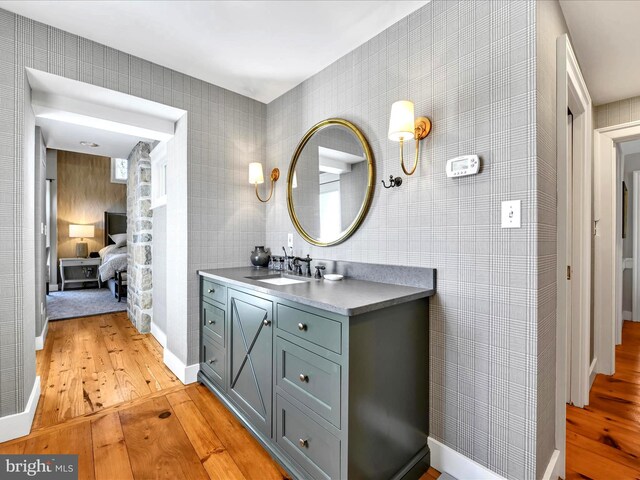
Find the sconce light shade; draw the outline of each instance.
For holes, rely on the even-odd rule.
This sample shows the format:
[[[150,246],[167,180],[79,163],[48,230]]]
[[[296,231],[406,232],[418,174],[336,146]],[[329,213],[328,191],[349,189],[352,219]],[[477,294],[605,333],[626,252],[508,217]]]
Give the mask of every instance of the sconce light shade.
[[[273,193],[274,188],[274,184],[279,178],[280,172],[278,168],[272,169],[270,176],[271,183],[270,192],[268,198],[264,201],[260,196],[258,190],[258,185],[264,183],[264,177],[263,173],[262,164],[258,162],[253,162],[249,164],[249,183],[255,185],[255,189],[256,195],[259,200],[264,203],[270,200]]]
[[[249,163],[249,184],[260,184],[264,183],[264,177],[263,173],[262,164],[257,162]]]
[[[295,189],[297,188],[297,174],[294,170],[294,173],[292,181],[292,188]]]
[[[95,230],[94,225],[87,225],[69,224],[69,238],[93,238],[95,235]]]
[[[413,139],[415,134],[414,104],[410,101],[397,101],[392,104],[389,126],[388,136],[391,141],[403,141],[409,139]]]

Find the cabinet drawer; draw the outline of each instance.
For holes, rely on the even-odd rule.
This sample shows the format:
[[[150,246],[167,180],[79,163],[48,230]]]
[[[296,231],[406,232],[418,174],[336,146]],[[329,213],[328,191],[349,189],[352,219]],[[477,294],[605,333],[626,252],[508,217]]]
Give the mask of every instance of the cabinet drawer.
[[[226,287],[203,278],[202,283],[202,294],[204,298],[218,302],[224,305],[226,304]]]
[[[282,397],[276,395],[277,413],[276,443],[303,467],[315,479],[339,479],[341,470],[340,445],[340,440],[334,436],[320,425],[308,417],[300,410]]]
[[[202,305],[201,319],[203,326],[203,333],[206,332],[223,347],[225,346],[225,311],[203,300]]]
[[[291,343],[281,338],[277,338],[277,355],[276,366],[277,370],[276,385],[290,395],[340,429],[341,366]]]
[[[315,344],[337,353],[341,353],[341,323],[330,319],[281,304],[277,305],[277,327],[282,330],[309,341]]]
[[[205,333],[202,337],[201,356],[201,368],[207,375],[210,378],[217,383],[220,387],[224,388],[225,380],[225,350],[218,345],[215,341]]]

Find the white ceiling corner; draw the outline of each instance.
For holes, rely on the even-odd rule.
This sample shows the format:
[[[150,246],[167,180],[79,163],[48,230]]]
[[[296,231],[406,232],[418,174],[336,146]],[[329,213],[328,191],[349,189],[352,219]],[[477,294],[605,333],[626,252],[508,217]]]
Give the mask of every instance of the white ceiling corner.
[[[594,105],[604,104],[640,95],[640,43],[638,35],[638,22],[640,18],[640,1],[634,0],[559,0],[569,30],[574,49]]]
[[[425,4],[428,0],[406,1],[106,1],[20,1],[0,1],[0,7],[192,76],[266,103],[278,97]]]

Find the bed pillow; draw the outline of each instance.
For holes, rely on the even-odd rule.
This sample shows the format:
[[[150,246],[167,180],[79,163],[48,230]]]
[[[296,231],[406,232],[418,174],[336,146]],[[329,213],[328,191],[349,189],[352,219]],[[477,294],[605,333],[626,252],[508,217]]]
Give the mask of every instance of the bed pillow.
[[[117,247],[121,247],[127,244],[127,236],[126,232],[121,234],[117,234],[109,235],[109,236],[114,242],[116,246]]]

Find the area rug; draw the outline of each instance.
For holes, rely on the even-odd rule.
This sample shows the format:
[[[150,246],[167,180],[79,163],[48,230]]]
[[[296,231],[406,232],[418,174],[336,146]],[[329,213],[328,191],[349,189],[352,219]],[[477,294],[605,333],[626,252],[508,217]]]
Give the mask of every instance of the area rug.
[[[80,289],[52,292],[47,297],[47,315],[50,320],[57,320],[73,318],[114,312],[125,311],[127,304],[125,298],[119,303],[108,288],[100,289]]]

